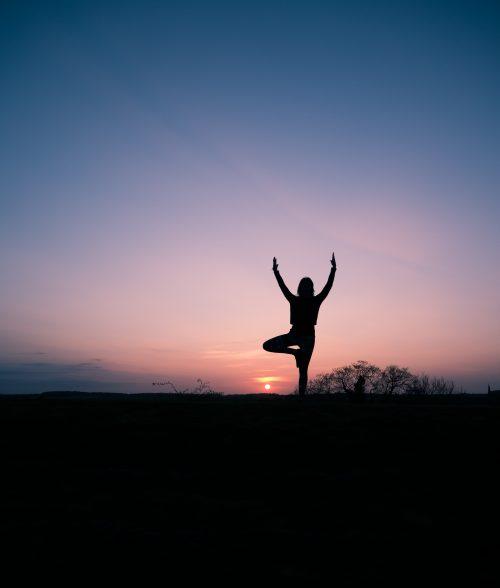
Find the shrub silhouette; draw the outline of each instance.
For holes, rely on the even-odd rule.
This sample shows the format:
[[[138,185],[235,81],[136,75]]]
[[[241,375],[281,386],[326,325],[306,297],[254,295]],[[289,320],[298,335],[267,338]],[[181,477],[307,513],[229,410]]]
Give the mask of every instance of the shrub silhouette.
[[[211,387],[209,382],[205,382],[200,378],[197,379],[197,385],[192,388],[179,389],[173,382],[169,381],[162,383],[162,385],[167,385],[172,389],[174,394],[180,395],[193,394],[191,395],[218,396],[222,396],[222,393],[216,391]]]
[[[335,368],[329,372],[319,374],[309,382],[308,390],[310,394],[326,394],[343,393],[360,396],[366,393],[387,395],[406,394],[421,395],[444,394],[452,394],[455,390],[455,383],[451,380],[435,377],[431,379],[427,374],[415,375],[406,367],[402,367],[392,364],[382,369],[377,366],[365,361],[360,360],[352,364]]]

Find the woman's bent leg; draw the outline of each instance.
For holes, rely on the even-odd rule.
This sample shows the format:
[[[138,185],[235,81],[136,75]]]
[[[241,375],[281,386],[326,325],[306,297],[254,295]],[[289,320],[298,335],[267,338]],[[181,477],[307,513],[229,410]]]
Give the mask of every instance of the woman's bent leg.
[[[295,349],[291,349],[290,346],[294,344],[291,340],[288,334],[277,336],[268,340],[263,343],[263,349],[269,352],[290,354],[294,355],[296,351]]]

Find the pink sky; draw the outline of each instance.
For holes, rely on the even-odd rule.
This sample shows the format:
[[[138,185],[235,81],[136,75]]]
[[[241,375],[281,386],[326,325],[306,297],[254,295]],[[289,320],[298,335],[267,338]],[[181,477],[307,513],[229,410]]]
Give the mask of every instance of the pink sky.
[[[78,230],[68,238],[65,249],[30,251],[9,290],[4,324],[10,337],[8,360],[19,360],[20,354],[44,352],[44,360],[65,363],[98,360],[108,379],[130,382],[130,389],[149,389],[152,381],[172,380],[180,386],[192,384],[199,376],[223,392],[259,392],[267,381],[275,393],[292,392],[297,376],[292,357],[264,353],[261,341],[288,330],[288,304],[277,287],[271,269],[273,255],[277,256],[284,279],[293,291],[302,275],[310,275],[319,291],[328,276],[330,251],[334,248],[339,268],[333,289],[320,311],[316,348],[310,367],[310,376],[362,358],[382,366],[392,363],[408,366],[412,371],[448,376],[466,384],[500,376],[498,365],[500,333],[498,287],[499,269],[485,267],[480,250],[484,245],[480,220],[470,215],[466,242],[460,217],[418,204],[423,194],[432,200],[431,188],[412,184],[410,188],[383,179],[346,192],[331,185],[310,196],[301,185],[289,186],[263,168],[230,161],[233,182],[206,170],[185,189],[191,201],[176,208],[176,221],[164,232],[162,225],[169,222],[169,179],[141,180],[149,195],[145,211],[126,201],[118,214],[105,210],[94,222],[92,239],[87,242]],[[238,208],[231,204],[237,193]]]

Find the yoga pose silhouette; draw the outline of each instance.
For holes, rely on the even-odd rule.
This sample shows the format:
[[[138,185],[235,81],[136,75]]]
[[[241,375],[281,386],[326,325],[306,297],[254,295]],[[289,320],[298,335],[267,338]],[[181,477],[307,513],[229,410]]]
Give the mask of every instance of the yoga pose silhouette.
[[[307,373],[315,342],[315,329],[320,305],[326,298],[332,287],[336,271],[336,263],[334,252],[331,259],[332,268],[326,284],[318,295],[314,296],[314,286],[311,278],[307,277],[302,278],[298,286],[297,295],[292,294],[285,284],[279,272],[276,257],[273,258],[273,271],[279,286],[285,297],[290,302],[290,322],[293,328],[287,333],[267,340],[263,345],[264,350],[276,353],[284,353],[294,355],[299,372],[299,395],[305,395],[307,387]]]

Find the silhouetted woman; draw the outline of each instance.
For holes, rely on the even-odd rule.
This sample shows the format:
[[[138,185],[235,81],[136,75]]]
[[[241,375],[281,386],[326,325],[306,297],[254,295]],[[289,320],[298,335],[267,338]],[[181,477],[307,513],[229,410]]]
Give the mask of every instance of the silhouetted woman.
[[[276,257],[273,258],[273,270],[279,286],[290,305],[290,321],[292,327],[289,333],[278,336],[268,340],[262,345],[265,351],[295,355],[296,364],[299,369],[299,395],[305,395],[307,386],[307,373],[315,342],[315,329],[320,305],[326,298],[332,287],[336,271],[336,263],[334,254],[332,254],[331,262],[332,268],[326,284],[318,295],[314,296],[314,286],[311,278],[307,277],[302,278],[297,289],[298,296],[292,294],[285,284],[279,272]],[[291,347],[298,346],[299,350]]]

